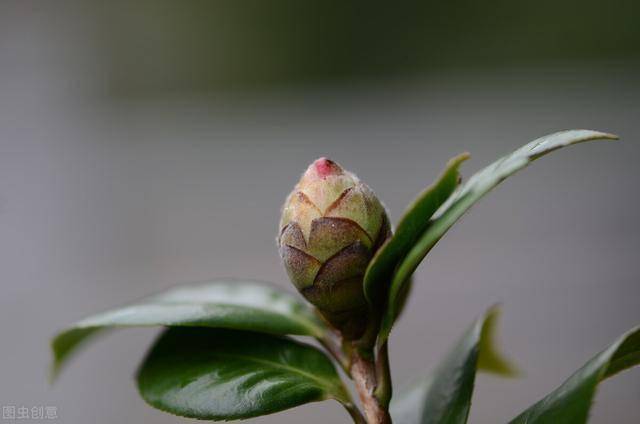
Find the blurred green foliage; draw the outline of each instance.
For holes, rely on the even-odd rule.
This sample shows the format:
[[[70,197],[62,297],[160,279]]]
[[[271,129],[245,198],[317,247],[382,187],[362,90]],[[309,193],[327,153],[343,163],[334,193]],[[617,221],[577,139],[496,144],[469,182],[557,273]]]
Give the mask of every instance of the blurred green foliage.
[[[395,77],[420,74],[436,70],[507,65],[524,65],[574,61],[598,63],[621,61],[637,61],[640,57],[640,3],[636,0],[598,0],[478,1],[430,1],[390,2],[265,0],[168,1],[139,0],[135,2],[118,1],[95,5],[96,29],[100,46],[106,52],[111,89],[120,92],[167,90],[205,90],[225,87],[242,88],[285,83],[312,83],[328,81]]]

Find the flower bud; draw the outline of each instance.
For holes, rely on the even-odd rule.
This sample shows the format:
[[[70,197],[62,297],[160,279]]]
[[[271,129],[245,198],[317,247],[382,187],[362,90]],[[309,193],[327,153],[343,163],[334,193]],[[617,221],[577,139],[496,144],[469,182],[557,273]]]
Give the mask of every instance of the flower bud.
[[[363,291],[363,276],[374,253],[391,234],[388,217],[383,206],[371,190],[354,175],[329,159],[321,158],[311,164],[285,202],[280,223],[278,242],[280,253],[290,279],[305,298],[315,305],[326,319],[349,339],[358,338],[366,328],[368,311]]]

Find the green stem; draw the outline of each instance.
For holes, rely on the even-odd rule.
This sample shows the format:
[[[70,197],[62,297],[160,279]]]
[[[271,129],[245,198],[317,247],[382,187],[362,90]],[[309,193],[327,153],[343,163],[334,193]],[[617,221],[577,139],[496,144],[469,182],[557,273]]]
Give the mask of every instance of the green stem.
[[[386,340],[381,346],[379,346],[376,358],[376,369],[377,385],[374,394],[383,407],[388,408],[392,395],[392,383],[389,359],[388,350],[388,344]]]

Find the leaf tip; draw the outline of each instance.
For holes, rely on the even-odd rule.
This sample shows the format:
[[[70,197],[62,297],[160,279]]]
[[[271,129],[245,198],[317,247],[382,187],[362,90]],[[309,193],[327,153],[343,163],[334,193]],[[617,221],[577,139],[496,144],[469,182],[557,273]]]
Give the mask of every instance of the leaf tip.
[[[447,164],[447,168],[453,167],[454,166],[458,166],[463,162],[469,159],[471,156],[469,152],[464,152],[450,159]]]
[[[478,361],[478,368],[488,372],[506,377],[517,378],[523,376],[524,373],[501,353],[497,350],[496,335],[497,322],[501,313],[501,304],[498,303],[489,308],[482,319],[480,346],[480,355]]]
[[[596,138],[601,139],[613,141],[619,140],[620,138],[618,135],[610,133],[597,131],[592,131],[597,134]]]
[[[59,375],[60,368],[58,364],[54,361],[49,367],[48,374],[47,378],[49,386],[53,386],[56,382]]]
[[[50,386],[54,385],[57,380],[63,365],[64,358],[59,349],[59,344],[60,334],[58,334],[51,339],[49,344],[52,357],[51,361],[48,368],[48,374],[47,379]]]

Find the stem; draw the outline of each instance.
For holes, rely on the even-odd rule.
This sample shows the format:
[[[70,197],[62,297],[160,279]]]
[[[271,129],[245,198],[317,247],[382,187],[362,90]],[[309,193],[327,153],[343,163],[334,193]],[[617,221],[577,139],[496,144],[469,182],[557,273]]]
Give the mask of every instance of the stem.
[[[392,395],[392,383],[388,351],[388,343],[386,340],[378,349],[376,360],[376,375],[378,379],[376,388],[374,394],[381,404],[386,408],[388,408]]]
[[[353,379],[361,402],[363,406],[367,424],[391,424],[391,418],[388,411],[388,407],[375,396],[375,392],[377,387],[376,364],[374,360],[372,350],[365,350],[355,347],[352,352],[351,375]]]
[[[326,334],[324,337],[317,339],[321,344],[340,365],[346,374],[351,378],[350,367],[351,367],[349,355],[349,346],[344,343],[342,336],[338,332]],[[347,411],[355,424],[368,424],[358,407],[351,401],[346,402],[342,401],[340,402]],[[349,391],[345,388],[347,392]]]
[[[389,365],[388,346],[387,341],[378,347],[374,357],[374,348],[378,330],[377,321],[372,320],[364,335],[358,340],[347,342],[339,332],[328,333],[323,337],[318,339],[322,345],[340,365],[348,376],[352,379],[364,410],[364,416],[353,402],[341,402],[356,424],[391,424],[392,422],[388,409],[392,393],[392,384]]]
[[[334,335],[333,337],[329,334],[324,337],[319,339],[318,339],[321,344],[331,355],[340,365],[346,374],[349,375],[350,371],[350,361],[346,352],[342,345],[342,338],[338,335]]]
[[[367,423],[364,417],[358,408],[352,403],[344,403],[342,404],[349,414],[355,424],[367,424]]]

